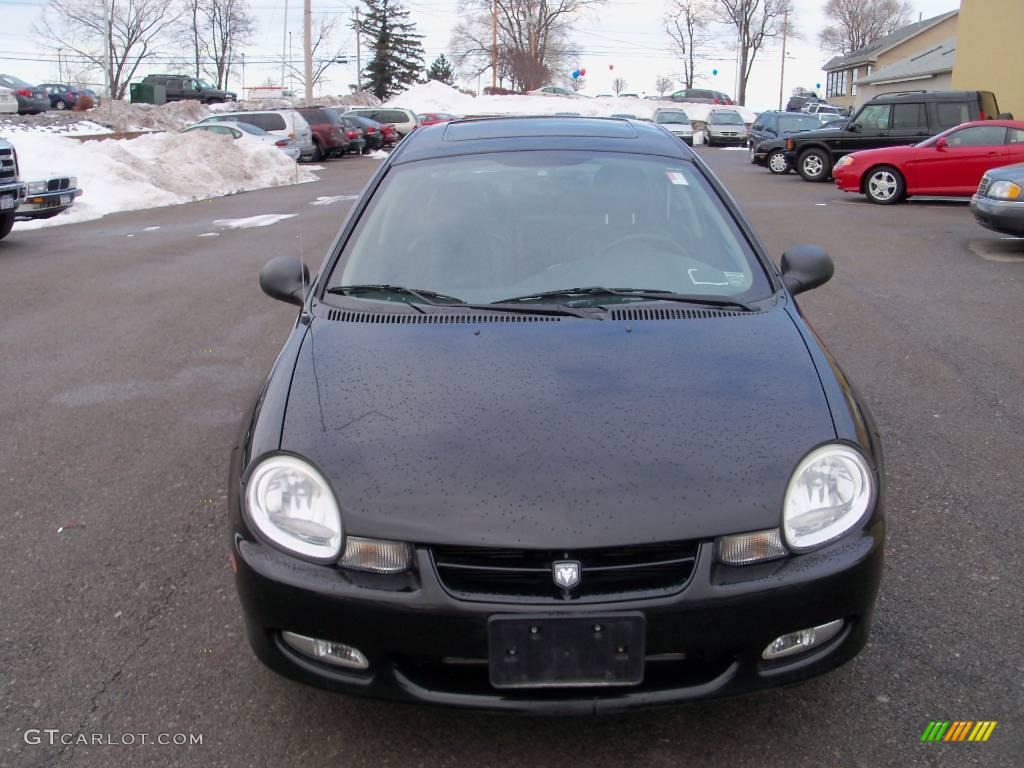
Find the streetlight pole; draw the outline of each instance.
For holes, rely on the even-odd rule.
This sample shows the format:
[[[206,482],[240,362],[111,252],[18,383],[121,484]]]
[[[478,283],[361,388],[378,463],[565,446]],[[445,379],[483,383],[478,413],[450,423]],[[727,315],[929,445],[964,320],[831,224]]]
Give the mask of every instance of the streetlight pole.
[[[105,33],[104,38],[104,79],[106,94],[109,99],[113,99],[111,74],[112,66],[111,46],[112,26],[113,4],[114,0],[103,0],[104,20]]]
[[[304,40],[303,51],[304,55],[305,105],[310,106],[313,100],[312,65],[311,12],[311,0],[304,0],[304,19],[303,34]]]
[[[357,67],[356,80],[356,92],[361,93],[361,25],[358,6],[355,10],[355,26],[357,53],[356,60]]]
[[[289,37],[287,29],[288,25],[288,0],[285,0],[284,9],[284,20],[283,29],[282,52],[281,87],[283,92],[285,85],[285,75],[287,63],[288,47],[288,41]]]
[[[788,30],[788,7],[784,15],[783,37],[782,46],[782,53],[780,71],[779,102],[779,110],[781,111],[783,107],[784,81],[786,53],[786,49]]]

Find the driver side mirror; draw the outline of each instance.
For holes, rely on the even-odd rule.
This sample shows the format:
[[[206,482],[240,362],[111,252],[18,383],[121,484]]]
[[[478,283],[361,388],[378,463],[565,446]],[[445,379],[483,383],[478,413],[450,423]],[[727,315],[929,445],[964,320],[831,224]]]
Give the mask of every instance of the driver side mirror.
[[[282,301],[302,306],[310,281],[310,274],[306,265],[300,260],[292,256],[280,256],[272,259],[265,264],[259,275],[259,286],[269,297]]]
[[[846,130],[850,132],[857,133],[862,130],[860,125],[852,121],[847,125]]]
[[[815,245],[797,245],[784,252],[781,259],[781,267],[783,282],[793,295],[818,287],[828,281],[834,275],[834,264],[831,258],[824,249]]]
[[[944,151],[947,149],[948,145],[946,138],[941,138],[936,141],[935,145],[936,151]]]

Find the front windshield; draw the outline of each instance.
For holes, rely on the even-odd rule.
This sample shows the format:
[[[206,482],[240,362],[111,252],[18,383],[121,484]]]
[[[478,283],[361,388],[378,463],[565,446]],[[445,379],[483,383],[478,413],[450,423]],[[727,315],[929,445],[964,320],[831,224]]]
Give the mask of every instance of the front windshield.
[[[205,81],[198,78],[195,82],[200,88],[209,90],[213,87]]]
[[[679,111],[659,111],[657,114],[657,123],[662,124],[688,124],[691,122],[685,112]]]
[[[742,124],[743,120],[738,113],[730,111],[726,112],[711,112],[710,122],[718,124]]]
[[[779,130],[785,132],[794,132],[817,129],[821,126],[821,122],[815,117],[811,115],[781,115],[779,118]]]
[[[714,191],[690,162],[674,158],[585,151],[534,151],[484,154],[419,161],[391,168],[360,219],[328,281],[328,288],[346,285],[395,285],[444,294],[471,303],[486,303],[544,292],[586,286],[659,290],[687,294],[756,300],[772,293],[765,272]],[[598,295],[593,302],[604,304],[617,299]]]

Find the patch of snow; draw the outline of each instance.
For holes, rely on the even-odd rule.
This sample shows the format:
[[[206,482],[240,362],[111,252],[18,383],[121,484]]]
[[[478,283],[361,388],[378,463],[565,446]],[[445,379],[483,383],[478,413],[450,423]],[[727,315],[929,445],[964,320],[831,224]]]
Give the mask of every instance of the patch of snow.
[[[321,165],[305,165],[304,167],[308,170],[312,171],[325,170],[325,166]]]
[[[310,205],[319,206],[324,206],[343,201],[353,201],[358,199],[358,195],[339,195],[337,196],[320,196],[315,200],[310,203]]]
[[[263,227],[272,225],[280,221],[295,217],[298,214],[260,214],[254,216],[238,219],[220,219],[212,221],[214,225],[233,229],[245,229],[257,227]]]
[[[651,119],[658,108],[675,108],[684,110],[691,120],[706,121],[711,108],[736,109],[747,123],[753,123],[757,115],[744,107],[718,107],[708,104],[699,104],[617,97],[601,98],[522,95],[510,96],[470,96],[438,81],[429,81],[412,87],[390,99],[385,105],[412,109],[415,113],[434,112],[446,112],[461,115],[547,115],[563,112],[572,112],[587,116],[608,116],[618,113],[633,114],[642,119]]]
[[[274,147],[254,142],[235,142],[228,137],[202,132],[186,134],[153,133],[131,139],[111,139],[99,141],[81,141],[63,136],[24,134],[15,139],[22,178],[29,181],[55,173],[77,176],[83,194],[69,211],[49,219],[16,223],[18,229],[30,229],[98,219],[111,213],[185,203],[250,190],[318,180],[317,176],[290,159]]]
[[[198,235],[200,237],[217,237],[221,234],[217,232],[205,232]]]
[[[160,229],[160,227],[158,226],[149,226],[151,227],[146,227],[142,230],[145,232],[155,231]]]
[[[364,156],[371,159],[380,160],[386,159],[390,154],[379,149],[377,149]]]
[[[15,124],[5,122],[0,124],[0,134],[16,142],[21,135],[28,134],[79,136],[108,134],[112,131],[109,127],[87,119],[70,122],[54,123],[39,122],[35,123],[23,122]]]
[[[746,146],[726,146],[718,148],[721,150],[730,151],[749,151]]]

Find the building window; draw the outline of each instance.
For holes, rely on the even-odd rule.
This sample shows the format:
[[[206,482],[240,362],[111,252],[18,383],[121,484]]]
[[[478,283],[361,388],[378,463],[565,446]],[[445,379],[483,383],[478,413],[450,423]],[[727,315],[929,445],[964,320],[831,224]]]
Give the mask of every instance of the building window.
[[[847,77],[849,73],[847,70],[828,72],[826,84],[826,98],[837,96],[843,96],[847,95]]]
[[[856,96],[857,94],[857,86],[856,81],[858,78],[858,68],[854,68],[852,71],[851,80],[851,95]]]

